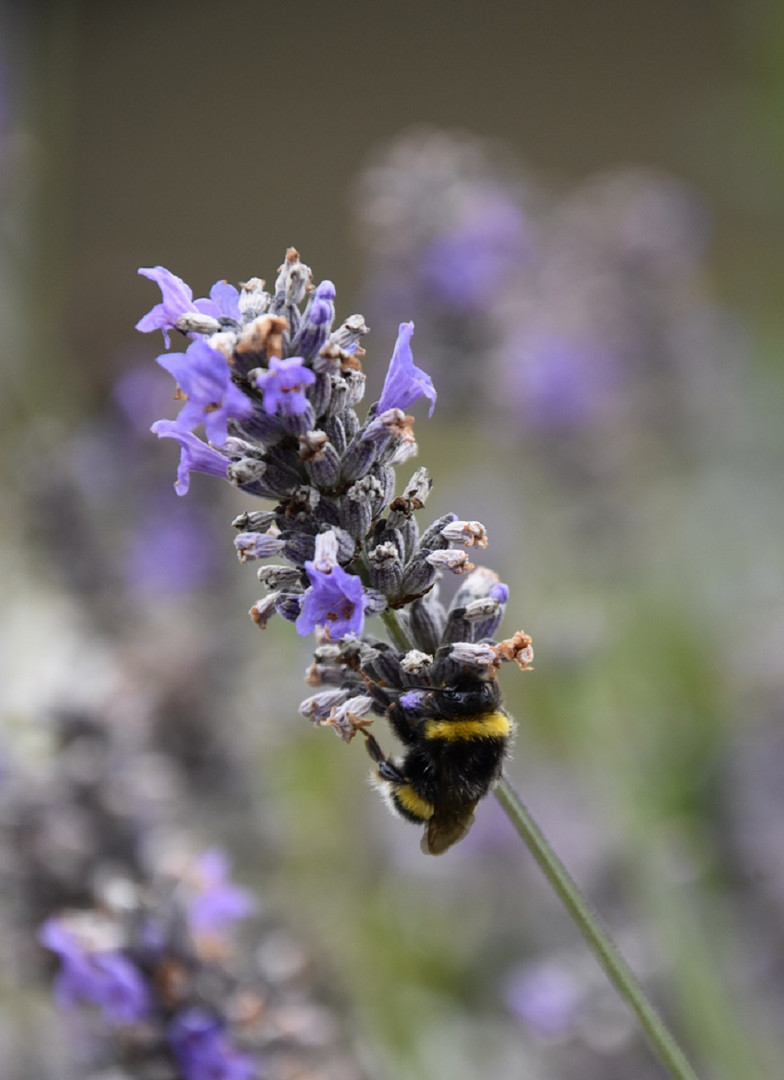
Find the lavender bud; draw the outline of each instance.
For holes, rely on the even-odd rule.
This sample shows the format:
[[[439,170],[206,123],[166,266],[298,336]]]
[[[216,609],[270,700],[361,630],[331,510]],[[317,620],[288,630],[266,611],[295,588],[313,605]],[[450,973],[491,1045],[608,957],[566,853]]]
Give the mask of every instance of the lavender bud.
[[[253,559],[265,558],[279,553],[285,547],[285,542],[280,539],[278,532],[261,533],[255,532],[241,533],[234,541],[239,561],[243,563]]]
[[[324,431],[309,431],[299,437],[300,453],[300,459],[311,481],[320,488],[331,489],[336,486],[340,478],[341,464],[339,454]]]
[[[419,648],[434,655],[441,643],[446,619],[446,614],[442,605],[433,597],[432,593],[415,601],[409,608],[411,633],[414,641]]]
[[[276,592],[274,592],[259,600],[250,608],[249,613],[250,617],[254,623],[262,629],[265,629],[270,619],[276,614],[277,608],[276,607],[280,594]]]
[[[395,650],[385,643],[379,643],[377,649],[365,659],[362,665],[362,671],[379,684],[400,688],[403,684],[403,674],[400,658]]]
[[[405,566],[400,589],[402,597],[421,596],[430,589],[438,577],[438,570],[428,562],[426,557],[428,553],[424,553],[417,556]]]
[[[498,655],[493,647],[485,643],[473,644],[466,641],[460,641],[453,643],[448,653],[448,659],[462,667],[470,666],[480,671],[492,673],[497,669],[499,662]]]
[[[276,610],[285,620],[293,623],[297,621],[301,610],[302,602],[302,594],[282,592],[279,596],[276,605]]]
[[[236,529],[242,530],[246,532],[264,532],[276,521],[276,511],[254,511],[240,513],[232,522],[232,526]]]
[[[331,380],[328,374],[322,373],[316,373],[316,381],[309,391],[309,399],[312,405],[315,416],[320,417],[324,415],[328,410],[331,398]]]
[[[347,388],[347,393],[346,402],[343,409],[350,408],[356,405],[363,399],[365,391],[366,377],[363,372],[352,370],[344,372],[343,378]]]
[[[422,535],[420,542],[420,547],[432,550],[442,549],[448,547],[448,543],[442,534],[443,528],[450,523],[458,519],[454,513],[448,513],[436,520]]]
[[[233,434],[228,436],[220,450],[232,460],[237,461],[243,458],[249,458],[258,460],[262,460],[261,452],[256,444]]]
[[[299,714],[310,720],[315,724],[319,724],[329,716],[333,709],[341,705],[349,698],[350,690],[341,688],[321,691],[303,700],[299,707]]]
[[[480,522],[455,520],[446,525],[442,530],[442,535],[451,543],[459,543],[467,547],[474,546],[484,548],[488,547],[488,541],[486,529]]]
[[[345,433],[347,444],[357,436],[361,428],[359,420],[356,413],[353,409],[346,409],[342,414],[341,418]]]
[[[351,487],[341,499],[341,524],[352,536],[361,541],[365,538],[370,530],[372,519],[372,510],[370,500],[366,491],[359,486],[371,479],[370,477],[364,477]]]
[[[375,704],[374,699],[368,695],[360,695],[349,698],[346,702],[335,707],[330,716],[326,719],[321,721],[321,726],[331,726],[345,742],[350,742],[358,730],[368,726],[373,722],[363,719],[373,709]]]
[[[252,277],[246,282],[240,283],[240,294],[238,302],[239,310],[244,321],[248,321],[265,313],[271,301],[271,296],[264,290],[265,282],[257,277]]]
[[[221,324],[218,320],[211,316],[197,312],[186,312],[179,316],[175,324],[176,328],[184,333],[215,334],[219,332],[221,328]]]
[[[453,549],[432,551],[427,557],[427,560],[434,566],[439,569],[446,569],[453,573],[458,574],[467,573],[474,569],[474,564],[471,563],[466,552]]]
[[[377,450],[372,442],[364,441],[360,436],[348,447],[342,459],[341,466],[341,474],[343,481],[349,483],[367,474],[375,461]]]
[[[229,465],[227,472],[228,478],[236,487],[244,488],[248,485],[257,483],[264,477],[268,467],[265,462],[250,458],[243,458]]]
[[[378,516],[388,504],[394,493],[395,479],[395,474],[393,469],[388,466],[377,464],[372,467],[370,474],[378,481],[379,487],[379,492],[373,503],[373,512],[374,516]]]
[[[447,644],[461,641],[473,643],[474,639],[474,626],[465,616],[465,608],[453,606],[448,613],[444,630],[442,636],[442,643]]]
[[[342,418],[336,416],[326,416],[323,421],[323,429],[328,436],[330,441],[341,456],[345,453],[347,442],[346,433]]]
[[[334,527],[332,530],[337,539],[338,545],[338,562],[342,564],[347,563],[353,559],[357,551],[357,546],[354,537],[347,531],[339,527]]]
[[[421,651],[416,649],[412,649],[403,656],[401,660],[401,667],[404,673],[409,676],[416,676],[421,677],[427,673],[433,662],[433,655]]]
[[[301,326],[291,342],[291,352],[310,360],[315,357],[326,342],[330,333],[335,311],[334,302],[336,291],[332,281],[323,281],[315,289],[311,295],[309,303],[303,316]]]
[[[452,601],[452,606],[467,606],[473,601],[489,596],[500,583],[496,573],[484,567],[478,567],[461,583]]]
[[[286,544],[284,550],[285,557],[296,566],[302,567],[306,561],[312,560],[315,554],[315,548],[316,540],[314,536],[299,532],[286,537]]]
[[[312,280],[311,269],[300,261],[298,252],[293,248],[288,248],[284,262],[279,269],[275,285],[275,292],[272,302],[272,312],[277,315],[283,314],[287,319],[292,308],[297,311],[297,322],[300,317],[298,306],[303,300]],[[296,332],[293,325],[292,332]]]
[[[494,617],[500,609],[499,603],[490,597],[485,597],[473,601],[465,607],[465,618],[474,623],[478,623]]]
[[[280,423],[284,434],[296,437],[309,431],[315,426],[315,412],[309,401],[302,412],[291,415],[285,414],[279,417]]]
[[[259,568],[257,572],[257,578],[261,584],[270,589],[293,589],[301,584],[301,572],[296,568],[283,565],[267,565]]]
[[[348,384],[342,375],[331,375],[331,394],[329,406],[329,410],[330,414],[334,415],[342,413],[346,407],[348,396]]]
[[[387,596],[393,596],[398,594],[402,577],[402,566],[396,545],[390,540],[375,547],[368,555],[369,573],[371,584]]]
[[[354,314],[346,319],[331,335],[328,343],[344,350],[350,350],[358,343],[360,338],[369,332],[363,316],[359,314]]]
[[[419,531],[417,521],[413,516],[400,518],[400,515],[396,515],[390,514],[388,519],[391,526],[395,527],[402,537],[404,548],[404,559],[409,559],[413,558],[418,549],[419,543]]]
[[[294,451],[274,447],[269,449],[265,456],[267,467],[265,479],[268,485],[281,493],[289,494],[303,483],[304,478],[298,466],[298,460]]]

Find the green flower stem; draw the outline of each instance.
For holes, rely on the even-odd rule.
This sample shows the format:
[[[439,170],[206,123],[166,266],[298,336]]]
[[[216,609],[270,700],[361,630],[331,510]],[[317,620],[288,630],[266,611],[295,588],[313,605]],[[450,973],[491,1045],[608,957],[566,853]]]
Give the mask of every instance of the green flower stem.
[[[495,790],[497,799],[595,954],[617,991],[634,1012],[654,1049],[674,1080],[697,1080],[696,1074],[678,1045],[649,1001],[632,970],[599,922],[598,918],[521,800],[503,776]]]
[[[405,652],[410,651],[413,647],[403,626],[398,618],[396,611],[389,609],[381,613],[381,618],[389,634],[390,638],[397,647]]]

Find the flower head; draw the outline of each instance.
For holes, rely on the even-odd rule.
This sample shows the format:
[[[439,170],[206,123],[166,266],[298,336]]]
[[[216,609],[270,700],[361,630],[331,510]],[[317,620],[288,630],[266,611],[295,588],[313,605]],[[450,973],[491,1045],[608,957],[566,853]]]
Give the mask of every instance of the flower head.
[[[414,364],[410,343],[414,330],[414,322],[400,323],[398,336],[382,392],[377,411],[379,415],[389,409],[393,408],[406,409],[422,396],[426,396],[431,403],[428,415],[432,415],[437,395],[431,377]]]
[[[191,343],[185,353],[163,354],[156,361],[175,378],[182,394],[188,399],[177,417],[176,424],[182,431],[192,431],[199,423],[204,423],[208,439],[217,445],[222,445],[227,439],[227,423],[230,418],[247,419],[253,411],[252,401],[232,382],[230,369],[224,355],[205,341],[200,339]]]
[[[272,357],[269,363],[269,369],[261,371],[257,378],[257,384],[264,392],[263,410],[269,415],[279,414],[284,416],[301,415],[309,404],[303,388],[313,385],[316,380],[313,371],[306,367],[302,357],[291,357],[284,359]]]

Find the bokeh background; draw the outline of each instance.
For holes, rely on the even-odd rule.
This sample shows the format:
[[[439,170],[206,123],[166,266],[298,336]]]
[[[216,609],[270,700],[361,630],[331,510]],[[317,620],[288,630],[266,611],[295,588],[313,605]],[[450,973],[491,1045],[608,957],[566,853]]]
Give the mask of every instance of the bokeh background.
[[[234,561],[230,520],[248,504],[206,476],[181,501],[172,490],[176,454],[147,433],[150,421],[173,414],[169,378],[153,364],[160,343],[133,330],[158,295],[135,269],[162,263],[204,296],[215,279],[272,278],[288,245],[338,287],[338,316],[362,310],[372,328],[365,368],[379,391],[399,320],[416,319],[416,361],[433,375],[441,398],[433,420],[417,415],[420,458],[436,480],[427,511],[483,520],[492,542],[484,560],[513,587],[506,628],[534,635],[536,672],[505,675],[504,694],[521,727],[509,775],[620,941],[705,1078],[780,1076],[784,990],[784,831],[782,441],[784,234],[784,17],[775,3],[685,5],[673,2],[414,4],[75,3],[8,5],[0,12],[0,354],[2,395],[0,872],[7,901],[0,924],[2,1076],[75,1078],[96,1067],[54,1015],[34,926],[59,907],[83,903],[108,864],[142,869],[164,851],[226,846],[240,878],[319,964],[346,1043],[373,1077],[655,1077],[662,1074],[491,798],[468,839],[442,860],[423,858],[415,831],[389,818],[365,783],[366,757],[297,716],[309,646],[282,623],[260,634],[244,614],[260,590],[252,571]],[[95,823],[108,813],[144,835],[143,858]],[[87,718],[113,752],[68,752]],[[311,1031],[319,1068],[328,1054]]]

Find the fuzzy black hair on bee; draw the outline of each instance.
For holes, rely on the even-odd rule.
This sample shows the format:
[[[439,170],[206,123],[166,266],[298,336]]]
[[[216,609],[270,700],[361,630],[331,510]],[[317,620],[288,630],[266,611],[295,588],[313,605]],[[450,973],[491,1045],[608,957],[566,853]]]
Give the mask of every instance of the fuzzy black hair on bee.
[[[391,810],[408,821],[425,825],[421,848],[427,854],[441,854],[465,836],[471,826],[476,805],[500,776],[515,729],[514,722],[503,709],[500,691],[495,679],[464,671],[451,684],[409,690],[390,701],[386,713],[389,723],[406,750],[400,758],[387,757],[374,737],[364,731],[367,749],[376,766],[371,778]]]

